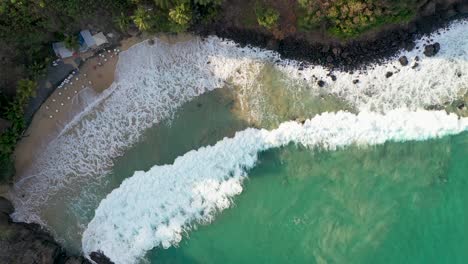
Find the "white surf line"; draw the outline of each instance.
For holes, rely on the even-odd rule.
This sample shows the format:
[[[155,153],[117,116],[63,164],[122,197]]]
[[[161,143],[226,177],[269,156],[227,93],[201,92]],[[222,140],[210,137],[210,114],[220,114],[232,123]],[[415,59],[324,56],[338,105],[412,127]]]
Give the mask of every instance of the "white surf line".
[[[46,204],[51,196],[59,190],[82,183],[90,184],[105,176],[113,166],[113,160],[138,141],[141,134],[148,128],[161,121],[171,117],[181,105],[206,92],[222,87],[234,69],[245,67],[258,60],[266,60],[270,57],[275,57],[274,53],[248,48],[238,48],[233,42],[225,43],[218,39],[215,46],[195,38],[187,42],[171,45],[159,40],[152,45],[143,42],[121,53],[116,72],[115,82],[69,124],[64,129],[58,137],[50,143],[41,155],[35,162],[31,171],[15,184],[15,190],[11,196],[17,210],[13,215],[16,221],[33,222],[47,225],[40,217],[41,206]],[[229,54],[227,60],[218,54]]]
[[[138,171],[102,200],[83,235],[82,244],[84,253],[89,254],[94,251],[101,251],[116,263],[136,263],[144,256],[145,252],[155,247],[167,248],[181,242],[183,232],[188,232],[195,223],[207,223],[213,220],[216,213],[230,207],[232,197],[242,192],[242,182],[247,176],[247,171],[255,166],[258,154],[263,151],[284,146],[291,143],[300,144],[307,147],[333,150],[354,144],[361,145],[375,145],[390,141],[423,140],[456,134],[468,130],[468,118],[460,119],[454,114],[449,115],[442,111],[435,112],[424,111],[393,110],[384,115],[367,112],[363,112],[357,115],[345,112],[331,113],[324,113],[306,121],[303,125],[295,122],[285,122],[276,129],[269,131],[250,128],[237,133],[233,138],[225,138],[214,145],[193,150],[178,158],[171,165],[155,166],[146,172]]]
[[[416,109],[434,105],[443,105],[461,97],[468,92],[468,19],[453,22],[447,29],[442,29],[430,35],[417,40],[415,49],[411,52],[402,51],[393,58],[380,65],[371,65],[371,69],[361,72],[356,70],[353,74],[339,71],[332,73],[337,77],[336,81],[332,81],[328,71],[319,66],[299,70],[299,62],[286,59],[279,68],[296,81],[301,81],[311,84],[315,91],[331,94],[343,99],[359,110],[376,111],[384,112],[392,109],[403,108]],[[423,53],[427,40],[431,43],[439,42],[441,46],[440,52],[435,57],[426,57]],[[408,66],[402,66],[397,59],[402,56],[406,56],[409,61]],[[320,89],[317,84],[317,79],[323,80],[326,84],[324,88]],[[385,77],[387,72],[394,73],[390,78]],[[354,85],[353,80],[360,80]]]
[[[143,42],[120,54],[115,83],[66,127],[59,137],[51,142],[34,163],[33,168],[21,181],[15,184],[15,190],[11,196],[17,210],[13,216],[18,221],[44,223],[39,215],[42,206],[59,190],[83,183],[90,184],[105,176],[113,166],[113,160],[138,141],[144,131],[160,121],[171,117],[182,104],[208,91],[222,87],[227,80],[246,89],[254,89],[256,79],[264,64],[278,62],[275,67],[287,73],[292,82],[306,82],[311,88],[311,95],[326,92],[341,98],[360,110],[385,112],[400,107],[407,107],[411,110],[456,99],[468,91],[468,21],[459,21],[452,24],[449,29],[434,33],[429,37],[441,43],[441,52],[434,58],[424,58],[421,50],[407,53],[412,64],[417,53],[421,58],[420,66],[412,70],[410,66],[401,67],[395,59],[362,73],[351,74],[340,72],[334,73],[339,79],[335,82],[331,81],[327,70],[320,66],[299,70],[299,62],[288,60],[280,60],[277,53],[254,48],[241,48],[231,41],[224,41],[216,37],[211,37],[203,41],[197,39],[173,45],[157,40],[153,46]],[[319,88],[313,75],[326,81],[326,87]],[[387,71],[395,72],[391,79],[384,78]],[[359,84],[353,84],[354,79],[360,79]],[[421,47],[424,40],[419,40],[417,45]]]

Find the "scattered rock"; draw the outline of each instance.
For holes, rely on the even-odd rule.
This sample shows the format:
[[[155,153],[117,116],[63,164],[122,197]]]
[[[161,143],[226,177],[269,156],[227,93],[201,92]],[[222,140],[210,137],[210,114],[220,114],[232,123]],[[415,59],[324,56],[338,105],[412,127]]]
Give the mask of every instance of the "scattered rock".
[[[409,62],[408,61],[407,57],[405,56],[403,56],[399,58],[399,61],[402,66],[407,66]]]
[[[317,83],[319,87],[324,87],[325,86],[325,82],[323,80],[319,80]]]
[[[412,66],[412,69],[416,69],[419,65],[417,62]]]
[[[420,60],[419,56],[416,56],[415,59],[415,61],[419,61]]]
[[[359,79],[355,79],[354,81],[353,79],[353,84],[355,84],[359,83]]]
[[[334,75],[330,75],[330,79],[331,77],[332,81],[336,81],[337,79],[338,78]]]
[[[4,197],[0,197],[0,213],[3,213],[9,215],[13,213],[14,212],[14,208],[11,202],[5,198]]]
[[[424,53],[427,57],[432,57],[436,55],[439,52],[440,48],[440,44],[438,43],[433,43],[435,44],[427,45],[425,46]]]
[[[389,77],[393,76],[393,72],[387,72],[385,76],[387,78],[391,78]]]

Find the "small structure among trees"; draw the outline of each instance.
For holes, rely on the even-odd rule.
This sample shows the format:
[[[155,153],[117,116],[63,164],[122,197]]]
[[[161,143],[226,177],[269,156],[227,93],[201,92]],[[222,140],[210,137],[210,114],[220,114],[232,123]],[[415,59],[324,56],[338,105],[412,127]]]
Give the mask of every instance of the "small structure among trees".
[[[95,49],[104,44],[109,42],[105,36],[102,32],[92,35],[89,30],[83,30],[76,36],[66,36],[63,42],[56,42],[52,44],[53,49],[55,54],[60,58],[64,59],[76,55],[81,52],[85,52],[91,49]]]

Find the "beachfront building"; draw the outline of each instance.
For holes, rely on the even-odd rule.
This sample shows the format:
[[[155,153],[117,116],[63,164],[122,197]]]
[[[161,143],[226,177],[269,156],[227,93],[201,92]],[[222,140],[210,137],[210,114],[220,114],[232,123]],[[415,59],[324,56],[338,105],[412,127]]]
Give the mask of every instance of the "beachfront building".
[[[65,47],[65,42],[56,42],[51,45],[57,57],[63,59],[78,55],[79,53],[83,53],[89,51],[87,50],[92,50],[96,49],[105,44],[109,42],[106,37],[101,31],[93,36],[89,30],[81,30],[78,36],[79,46],[78,52],[69,49]]]

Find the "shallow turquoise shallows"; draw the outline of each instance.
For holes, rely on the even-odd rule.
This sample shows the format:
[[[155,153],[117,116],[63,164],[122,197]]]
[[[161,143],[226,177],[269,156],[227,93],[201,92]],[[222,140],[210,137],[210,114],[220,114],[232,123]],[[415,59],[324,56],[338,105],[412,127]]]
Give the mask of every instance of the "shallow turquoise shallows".
[[[250,172],[243,193],[235,199],[235,206],[219,214],[213,223],[200,226],[185,237],[178,248],[154,249],[146,256],[153,263],[467,263],[468,253],[468,132],[457,136],[421,142],[389,143],[381,146],[365,148],[351,147],[334,152],[313,151],[293,146],[261,154],[258,166]]]

